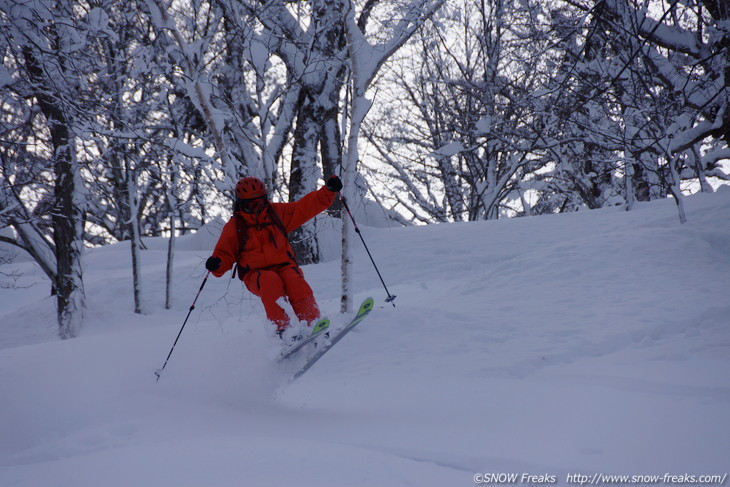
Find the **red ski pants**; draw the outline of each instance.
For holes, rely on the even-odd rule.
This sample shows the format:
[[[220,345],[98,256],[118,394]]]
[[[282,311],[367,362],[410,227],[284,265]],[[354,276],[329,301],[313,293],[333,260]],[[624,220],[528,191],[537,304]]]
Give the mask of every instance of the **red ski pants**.
[[[285,329],[289,324],[289,317],[285,310],[278,304],[279,299],[283,298],[287,299],[298,319],[310,323],[319,318],[320,312],[311,288],[304,278],[301,269],[292,265],[280,267],[248,271],[244,277],[244,282],[248,290],[261,298],[267,318],[277,326],[277,331]]]

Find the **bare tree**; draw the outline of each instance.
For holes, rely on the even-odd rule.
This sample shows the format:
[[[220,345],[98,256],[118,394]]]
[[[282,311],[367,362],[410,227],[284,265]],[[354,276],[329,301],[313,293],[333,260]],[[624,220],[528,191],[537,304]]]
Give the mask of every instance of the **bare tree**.
[[[368,91],[377,75],[386,63],[443,4],[445,0],[414,0],[413,2],[400,5],[394,9],[394,19],[387,30],[369,36],[365,24],[357,20],[355,5],[351,3],[347,13],[346,24],[347,42],[351,73],[350,82],[350,99],[347,141],[347,152],[344,160],[343,177],[346,196],[352,196],[355,192],[355,178],[360,157],[359,146],[362,125],[373,103],[368,97]],[[342,276],[341,311],[348,312],[352,310],[352,266],[353,262],[351,244],[353,240],[353,229],[347,217],[342,216],[342,258],[341,262]],[[368,15],[372,12],[366,11]]]
[[[533,32],[518,32],[516,28],[529,25],[530,9],[517,8],[509,2],[497,1],[491,3],[467,1],[448,5],[434,21],[420,29],[418,43],[408,47],[413,56],[396,64],[385,89],[392,98],[388,105],[399,109],[382,111],[365,131],[376,152],[375,156],[393,169],[386,177],[400,182],[399,190],[386,197],[417,221],[456,221],[498,218],[510,199],[519,192],[518,177],[528,168],[536,169],[541,164],[535,143],[524,144],[528,136],[544,145],[541,134],[535,136],[538,112],[531,96],[542,81],[526,60],[536,56],[524,47],[529,43],[538,43]]]
[[[11,1],[7,6],[0,36],[3,65],[12,69],[9,79],[5,79],[0,103],[8,109],[2,154],[2,187],[0,191],[0,210],[5,221],[15,229],[20,239],[16,243],[32,255],[51,280],[56,298],[59,335],[63,338],[75,337],[81,325],[85,298],[82,278],[83,232],[85,217],[85,192],[77,150],[77,139],[83,132],[80,116],[87,98],[83,90],[87,75],[93,72],[94,66],[84,54],[84,49],[95,33],[88,17],[80,19],[75,2],[68,1],[51,4],[32,4]]]
[[[690,182],[702,190],[711,190],[708,178],[728,179],[718,162],[727,155],[727,32],[722,21],[727,9],[715,3],[646,1],[636,4],[621,0],[595,1],[518,2],[503,0],[490,2],[472,1],[448,5],[436,22],[423,28],[411,56],[397,64],[383,89],[390,98],[387,110],[379,111],[366,131],[375,156],[393,170],[376,172],[390,188],[397,179],[399,190],[381,196],[415,221],[430,222],[567,211],[626,203],[629,209],[635,200],[665,197],[672,193],[683,222],[682,193]]]
[[[590,19],[588,34],[580,50],[568,48],[578,60],[568,76],[575,85],[576,102],[582,107],[593,106],[593,113],[600,113],[600,123],[586,117],[580,121],[581,110],[574,110],[564,120],[595,140],[602,139],[600,145],[604,153],[603,172],[608,175],[620,174],[628,183],[624,185],[614,184],[628,201],[672,194],[678,206],[680,221],[685,221],[682,199],[682,180],[696,180],[701,191],[711,189],[707,182],[708,176],[727,178],[718,164],[718,157],[727,145],[728,123],[727,110],[730,99],[730,87],[727,81],[728,67],[728,31],[723,27],[728,11],[714,2],[669,2],[649,0],[639,5],[621,0],[584,5],[583,10]],[[605,188],[611,186],[610,181],[603,181],[600,185]]]

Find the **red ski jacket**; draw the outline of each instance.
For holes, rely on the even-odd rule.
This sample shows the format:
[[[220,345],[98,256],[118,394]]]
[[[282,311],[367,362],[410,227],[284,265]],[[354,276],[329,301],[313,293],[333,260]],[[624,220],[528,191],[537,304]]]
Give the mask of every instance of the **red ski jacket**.
[[[246,227],[245,248],[240,256],[239,263],[244,271],[262,269],[288,263],[295,263],[294,253],[279,224],[275,221],[277,215],[285,231],[289,233],[331,206],[337,194],[323,187],[306,195],[298,201],[289,203],[269,203],[265,209],[258,214],[250,214],[240,211],[236,213],[243,218]],[[224,226],[212,255],[221,259],[221,264],[217,270],[212,272],[214,276],[220,277],[235,265],[239,249],[239,239],[235,214]],[[273,219],[270,214],[271,210],[275,212]],[[243,272],[239,277],[243,280]]]

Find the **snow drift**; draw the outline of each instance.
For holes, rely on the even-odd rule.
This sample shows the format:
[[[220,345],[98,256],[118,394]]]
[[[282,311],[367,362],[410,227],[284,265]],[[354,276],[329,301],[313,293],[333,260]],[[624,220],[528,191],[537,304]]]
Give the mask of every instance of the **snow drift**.
[[[216,231],[180,238],[176,256],[174,309],[164,310],[164,241],[151,240],[143,258],[146,315],[133,315],[128,245],[116,245],[87,251],[84,274],[88,303],[85,327],[78,339],[58,341],[50,285],[31,262],[20,260],[0,267],[0,485],[5,486],[312,486],[467,486],[484,480],[486,474],[533,474],[562,485],[576,474],[727,474],[730,448],[730,191],[724,188],[716,193],[686,198],[689,223],[680,226],[671,200],[640,204],[630,213],[620,208],[492,222],[432,225],[427,227],[363,229],[391,291],[398,296],[395,308],[383,302],[384,291],[361,248],[356,264],[356,300],[372,294],[377,306],[370,316],[298,381],[289,383],[290,370],[274,363],[277,347],[258,300],[245,292],[238,280],[210,279],[159,383],[152,372],[161,366],[205,272],[203,264],[217,237]],[[322,309],[338,324],[339,262],[335,260],[304,268]]]

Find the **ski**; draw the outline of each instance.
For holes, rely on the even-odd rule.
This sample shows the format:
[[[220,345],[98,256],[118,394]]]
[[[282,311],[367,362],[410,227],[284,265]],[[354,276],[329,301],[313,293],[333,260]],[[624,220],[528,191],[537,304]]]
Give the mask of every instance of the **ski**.
[[[374,302],[372,298],[367,298],[361,305],[353,319],[333,337],[331,338],[330,342],[317,349],[315,354],[311,356],[300,370],[293,375],[292,380],[295,380],[305,373],[310,368],[329,350],[348,333],[368,315],[373,308]]]
[[[282,361],[290,359],[296,353],[309,343],[310,343],[328,329],[330,325],[330,320],[327,318],[323,318],[316,323],[313,328],[311,333],[292,346],[283,351],[278,360]]]

